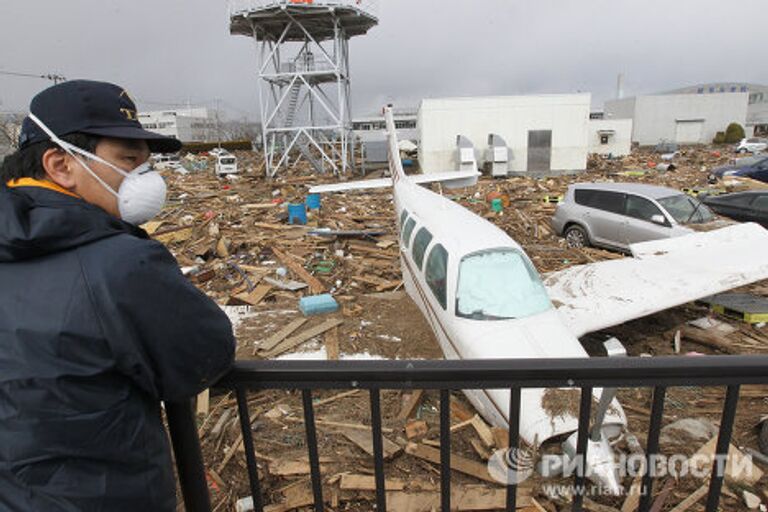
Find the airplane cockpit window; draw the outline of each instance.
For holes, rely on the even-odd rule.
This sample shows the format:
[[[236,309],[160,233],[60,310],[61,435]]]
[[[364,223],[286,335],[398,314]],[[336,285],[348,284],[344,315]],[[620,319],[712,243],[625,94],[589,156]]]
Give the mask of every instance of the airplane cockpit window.
[[[445,311],[447,304],[447,287],[446,283],[447,275],[448,251],[440,244],[436,244],[428,256],[425,268],[425,279],[429,287],[440,305]]]
[[[433,236],[427,229],[422,227],[417,233],[414,239],[412,253],[412,255],[417,267],[421,270],[426,250],[433,237]]]
[[[552,305],[538,274],[526,257],[515,249],[500,249],[473,254],[462,259],[459,270],[456,304],[456,316],[479,320],[505,320],[532,316],[550,309]]]
[[[406,223],[402,233],[402,241],[404,248],[408,248],[410,242],[410,238],[413,231],[415,227],[416,221],[411,217]]]

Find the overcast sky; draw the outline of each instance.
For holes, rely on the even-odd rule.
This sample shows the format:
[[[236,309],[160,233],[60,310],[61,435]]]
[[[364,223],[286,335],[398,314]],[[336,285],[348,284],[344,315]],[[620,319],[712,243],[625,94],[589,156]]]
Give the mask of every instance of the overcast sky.
[[[650,93],[707,81],[738,81],[768,83],[768,67],[765,63],[765,0],[539,0],[535,2],[519,0],[380,0],[380,24],[366,36],[354,38],[350,44],[353,114],[367,115],[389,101],[399,106],[415,106],[425,97],[581,92],[591,92],[595,109],[615,94],[617,73],[624,72],[626,95]],[[228,35],[228,8],[225,0],[1,0],[0,5],[0,70],[38,74],[57,73],[66,77],[108,80],[125,86],[143,108],[161,108],[179,103],[212,104],[219,97],[229,116],[258,119],[254,43],[246,37]],[[30,97],[50,84],[44,80],[0,75],[0,111],[26,110]]]

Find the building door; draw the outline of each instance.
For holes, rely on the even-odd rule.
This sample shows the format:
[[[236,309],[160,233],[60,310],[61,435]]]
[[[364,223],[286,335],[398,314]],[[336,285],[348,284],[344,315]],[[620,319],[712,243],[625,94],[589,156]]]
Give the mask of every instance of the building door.
[[[678,120],[676,123],[676,134],[675,141],[679,144],[689,144],[704,143],[703,134],[704,120],[686,121],[682,121]]]
[[[528,132],[528,154],[527,169],[529,172],[534,171],[543,171],[547,172],[551,170],[552,134],[552,130],[533,130]]]

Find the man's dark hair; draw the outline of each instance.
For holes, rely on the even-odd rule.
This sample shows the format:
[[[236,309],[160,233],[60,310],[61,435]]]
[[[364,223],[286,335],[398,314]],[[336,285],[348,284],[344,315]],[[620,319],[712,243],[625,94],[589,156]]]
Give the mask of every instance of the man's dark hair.
[[[46,150],[59,147],[53,142],[48,140],[32,144],[5,157],[0,168],[0,186],[11,180],[24,178],[44,179],[46,174],[41,161]],[[60,137],[61,139],[89,152],[94,153],[102,137],[80,133],[75,133]]]

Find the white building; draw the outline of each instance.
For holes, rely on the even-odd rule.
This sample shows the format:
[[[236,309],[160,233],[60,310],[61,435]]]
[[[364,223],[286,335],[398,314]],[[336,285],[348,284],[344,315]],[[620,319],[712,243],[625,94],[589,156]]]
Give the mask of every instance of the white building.
[[[732,121],[745,126],[747,117],[748,92],[725,92],[718,94],[667,94],[640,96],[622,99],[610,100],[605,103],[605,119],[633,119],[632,141],[644,146],[654,145],[662,141],[669,141],[684,144],[703,144],[710,143],[718,131],[724,131]]]
[[[630,119],[596,119],[591,117],[589,124],[589,153],[593,154],[619,156],[625,156],[631,154],[632,132],[633,121]]]
[[[138,114],[138,119],[144,128],[185,142],[211,142],[215,137],[215,121],[210,115],[207,108],[188,108],[184,109],[142,112]]]
[[[509,145],[509,174],[536,173],[561,173],[585,170],[588,149],[590,102],[590,94],[565,94],[560,95],[547,95],[430,99],[422,101],[418,116],[419,146],[419,161],[424,172],[440,172],[458,168],[457,135],[465,136],[473,143],[479,165],[483,167],[489,135],[497,134]]]
[[[768,86],[757,84],[737,82],[712,82],[714,83],[699,84],[670,91],[664,94],[698,94],[702,95],[740,92],[749,94],[747,110],[746,129],[747,136],[763,136],[768,135]]]
[[[352,120],[353,134],[364,143],[371,141],[386,141],[386,124],[384,119],[383,112],[379,114],[362,117],[357,117]],[[398,140],[418,141],[417,123],[418,109],[414,108],[396,108],[393,113],[395,124],[398,134]]]

